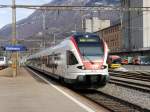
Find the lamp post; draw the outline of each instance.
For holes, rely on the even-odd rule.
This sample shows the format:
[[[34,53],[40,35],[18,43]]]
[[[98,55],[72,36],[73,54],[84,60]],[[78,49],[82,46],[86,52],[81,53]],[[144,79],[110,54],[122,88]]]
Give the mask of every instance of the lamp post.
[[[12,0],[12,45],[16,45],[17,42],[16,39],[17,41],[16,36],[16,3],[15,5],[16,1],[14,0]],[[12,52],[12,64],[13,76],[14,78],[17,74],[17,65],[18,53],[14,52]]]
[[[15,6],[16,1],[14,0],[12,0],[12,44],[16,44],[16,4]]]

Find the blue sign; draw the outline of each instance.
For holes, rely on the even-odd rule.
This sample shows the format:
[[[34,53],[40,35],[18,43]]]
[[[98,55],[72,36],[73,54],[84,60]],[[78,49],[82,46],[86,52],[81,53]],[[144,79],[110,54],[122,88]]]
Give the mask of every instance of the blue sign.
[[[5,50],[8,51],[26,51],[27,49],[25,46],[21,45],[7,45],[9,46],[5,46]]]

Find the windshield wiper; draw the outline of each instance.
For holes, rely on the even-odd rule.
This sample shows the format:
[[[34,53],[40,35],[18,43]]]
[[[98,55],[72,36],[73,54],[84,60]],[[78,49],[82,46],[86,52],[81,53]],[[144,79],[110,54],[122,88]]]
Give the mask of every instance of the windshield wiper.
[[[84,59],[86,56],[86,60],[87,58],[88,60],[91,64],[95,64],[94,63],[89,57],[85,55],[84,51],[84,49],[82,54]]]

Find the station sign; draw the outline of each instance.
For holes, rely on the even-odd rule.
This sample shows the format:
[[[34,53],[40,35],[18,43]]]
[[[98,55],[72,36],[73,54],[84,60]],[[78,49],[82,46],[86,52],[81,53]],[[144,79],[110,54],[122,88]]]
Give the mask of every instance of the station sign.
[[[4,47],[5,51],[26,51],[27,49],[25,46],[21,45],[9,45]]]

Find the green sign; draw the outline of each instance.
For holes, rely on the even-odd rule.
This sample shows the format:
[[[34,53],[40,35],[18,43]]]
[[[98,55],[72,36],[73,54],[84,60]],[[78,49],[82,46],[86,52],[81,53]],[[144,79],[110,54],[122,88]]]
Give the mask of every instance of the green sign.
[[[98,42],[98,39],[96,38],[81,38],[80,37],[79,42]]]

